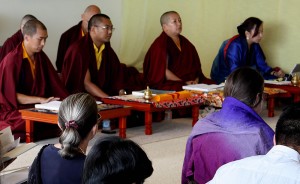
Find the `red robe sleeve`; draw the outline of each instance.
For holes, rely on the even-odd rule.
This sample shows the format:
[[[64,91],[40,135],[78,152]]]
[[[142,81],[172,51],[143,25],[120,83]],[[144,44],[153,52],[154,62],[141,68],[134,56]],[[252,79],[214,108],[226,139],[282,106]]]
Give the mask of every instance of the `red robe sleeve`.
[[[0,49],[0,64],[1,62],[6,55],[11,51],[15,49],[18,45],[19,44],[23,41],[23,36],[21,30],[18,30],[16,33],[6,40]]]
[[[81,21],[78,24],[72,27],[61,35],[58,47],[56,62],[57,71],[60,72],[61,72],[63,66],[64,58],[68,49],[72,43],[73,43],[81,38],[82,38]]]

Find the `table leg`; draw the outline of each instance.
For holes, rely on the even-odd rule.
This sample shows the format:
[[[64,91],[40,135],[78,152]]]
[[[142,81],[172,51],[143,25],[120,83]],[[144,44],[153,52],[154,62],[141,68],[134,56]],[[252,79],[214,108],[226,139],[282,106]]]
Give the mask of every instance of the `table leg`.
[[[25,124],[26,138],[26,143],[27,143],[33,142],[33,138],[34,134],[33,136],[34,128],[34,122],[31,120],[25,120]]]
[[[152,133],[152,112],[147,112],[149,111],[145,112],[145,134],[147,135],[151,135]]]
[[[192,126],[194,126],[198,120],[199,114],[199,106],[198,105],[194,105],[193,107],[192,105],[192,120],[193,118],[192,122]]]
[[[126,138],[126,117],[120,117],[119,120],[119,136],[122,138]]]
[[[267,106],[268,110],[268,117],[274,117],[274,112],[275,102],[275,98],[269,95],[268,98],[268,102]]]

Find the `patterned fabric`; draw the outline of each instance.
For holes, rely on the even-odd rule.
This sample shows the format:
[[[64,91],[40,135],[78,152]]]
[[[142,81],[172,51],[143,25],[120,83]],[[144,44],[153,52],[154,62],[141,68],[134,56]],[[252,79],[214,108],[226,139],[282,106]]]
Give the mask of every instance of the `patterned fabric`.
[[[222,107],[222,104],[225,98],[222,90],[219,90],[210,92],[192,91],[182,91],[170,94],[157,95],[153,97],[150,101],[143,98],[143,96],[128,95],[107,97],[113,99],[118,99],[120,100],[136,102],[154,104],[152,105],[156,108],[161,108],[178,107],[189,106],[193,105],[198,104],[215,107],[220,108]],[[270,95],[272,95],[280,93],[286,93],[286,91],[278,88],[271,88],[265,87],[264,89],[264,93]],[[160,98],[156,97],[160,95]]]
[[[222,105],[223,100],[224,100],[222,92],[218,92],[202,93],[196,92],[198,93],[191,92],[191,93],[190,97],[180,98],[169,100],[168,100],[155,101],[155,99],[149,100],[151,101],[146,100],[141,96],[128,95],[107,97],[113,99],[136,102],[154,104],[152,105],[156,108],[161,108],[178,107],[189,106],[199,104],[208,105],[217,107],[221,107]]]

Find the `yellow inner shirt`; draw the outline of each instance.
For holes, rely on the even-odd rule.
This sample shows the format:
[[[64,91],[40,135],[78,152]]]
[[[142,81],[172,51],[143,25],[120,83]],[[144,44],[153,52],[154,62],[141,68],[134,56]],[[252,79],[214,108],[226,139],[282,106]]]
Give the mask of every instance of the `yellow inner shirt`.
[[[97,66],[97,70],[99,70],[101,65],[102,57],[103,50],[105,49],[105,44],[102,44],[99,49],[98,49],[96,45],[94,44],[95,55],[96,57]]]
[[[30,66],[33,79],[35,79],[35,62],[31,60],[31,59],[26,51],[24,44],[24,42],[22,43],[23,51],[23,59],[27,58],[29,62]]]

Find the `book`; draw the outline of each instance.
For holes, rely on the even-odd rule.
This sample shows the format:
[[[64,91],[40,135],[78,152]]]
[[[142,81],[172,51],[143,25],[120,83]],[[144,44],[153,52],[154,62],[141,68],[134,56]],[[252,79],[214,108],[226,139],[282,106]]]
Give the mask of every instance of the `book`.
[[[38,109],[43,109],[52,111],[57,112],[59,111],[59,106],[60,108],[61,101],[49,101],[51,102],[40,104],[35,104],[35,108]],[[102,102],[100,101],[96,101],[97,105],[102,104]]]
[[[161,94],[164,94],[173,93],[177,91],[168,90],[164,90],[150,89],[152,93],[153,96]],[[144,91],[145,93],[146,89],[144,90],[136,91],[132,91],[132,95],[137,96],[144,96]]]
[[[35,108],[40,109],[45,109],[49,110],[56,111],[58,112],[61,102],[62,101],[49,101],[51,102],[40,104],[35,104]]]
[[[291,85],[291,81],[285,81],[271,80],[265,80],[264,83],[267,84],[283,85]]]
[[[190,90],[199,91],[208,92],[217,90],[221,90],[224,86],[224,83],[222,83],[218,85],[214,84],[196,84],[183,86],[182,88],[186,90]]]
[[[0,131],[1,152],[1,162],[3,163],[10,160],[15,158],[21,154],[36,146],[38,144],[32,143],[31,143],[19,145],[20,139],[21,138],[14,140],[10,126]]]

